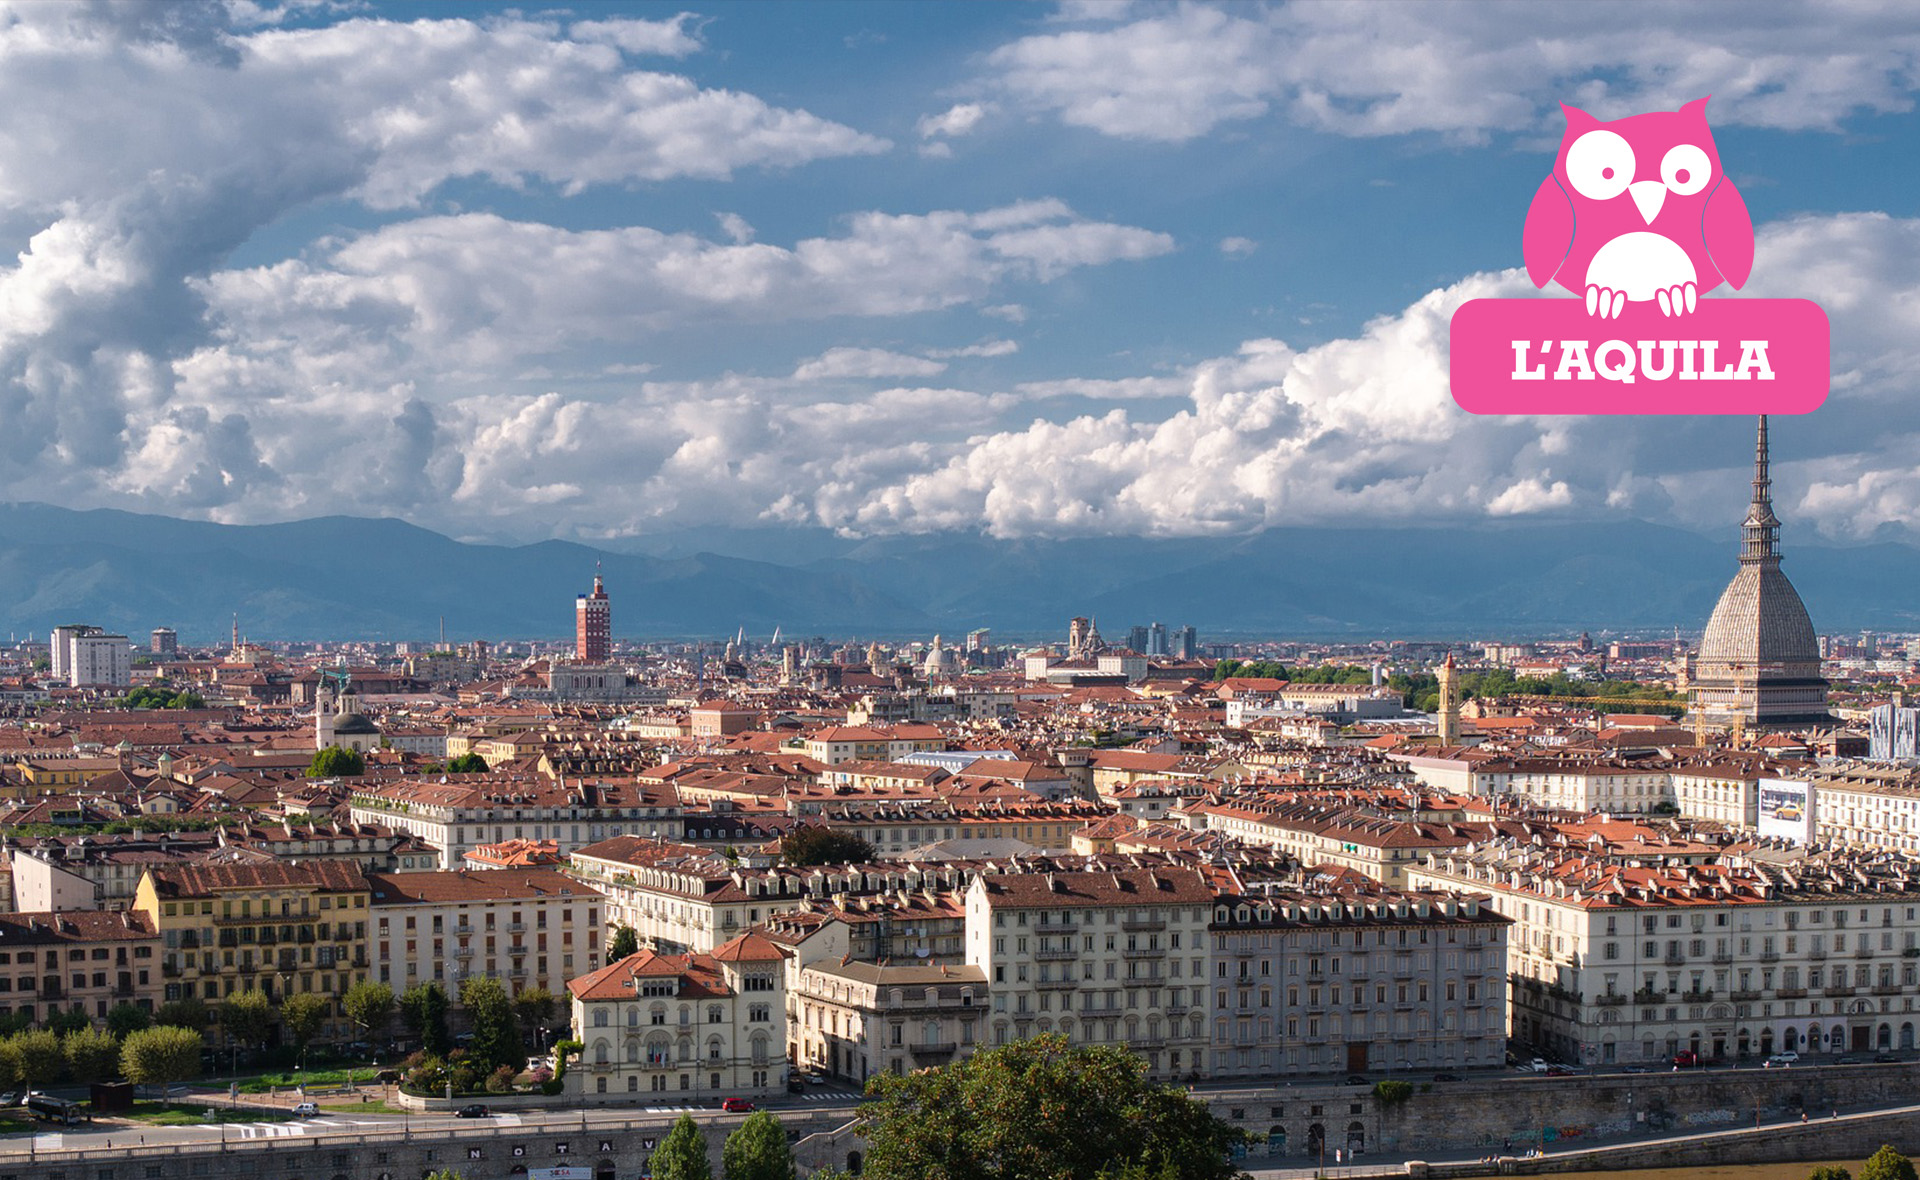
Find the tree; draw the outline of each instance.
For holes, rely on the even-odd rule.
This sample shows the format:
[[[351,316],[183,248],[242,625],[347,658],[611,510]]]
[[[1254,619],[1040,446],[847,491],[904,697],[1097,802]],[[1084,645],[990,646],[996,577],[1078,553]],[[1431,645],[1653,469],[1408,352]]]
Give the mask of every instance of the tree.
[[[395,1007],[395,996],[387,984],[371,980],[362,980],[351,987],[342,999],[343,1007],[348,1020],[357,1027],[365,1031],[370,1038],[384,1032],[390,1021]]]
[[[683,1113],[649,1160],[655,1180],[712,1180],[706,1136],[690,1114]]]
[[[871,1145],[863,1174],[873,1180],[913,1180],[936,1173],[950,1180],[1040,1180],[1045,1177],[1144,1174],[1176,1180],[1229,1180],[1240,1175],[1228,1156],[1240,1133],[1178,1087],[1159,1086],[1145,1080],[1143,1062],[1127,1050],[1104,1046],[1074,1047],[1057,1033],[983,1050],[972,1057],[938,1069],[909,1075],[880,1074],[868,1084],[869,1102],[859,1109],[860,1131]]]
[[[447,1025],[448,997],[437,981],[428,981],[407,990],[399,1000],[402,1018],[414,1037],[418,1038],[426,1052],[434,1056],[444,1057],[451,1049],[451,1040]]]
[[[722,1156],[724,1180],[794,1180],[795,1172],[794,1158],[780,1121],[769,1112],[759,1111],[751,1114],[723,1143]]]
[[[619,924],[615,929],[608,955],[609,962],[617,962],[637,952],[639,948],[638,933],[631,927]]]
[[[330,778],[355,777],[365,774],[365,759],[359,752],[338,746],[330,746],[317,752],[310,763],[307,774],[308,778]]]
[[[122,1046],[121,1063],[125,1077],[136,1084],[166,1086],[197,1076],[201,1066],[202,1038],[191,1030],[168,1026],[159,1026],[130,1034]]]
[[[220,1019],[232,1047],[251,1048],[264,1043],[272,1023],[274,1013],[271,1001],[262,990],[254,988],[227,996],[221,1008]]]
[[[877,856],[873,845],[856,834],[815,825],[794,827],[781,838],[781,855],[788,865],[803,866],[869,863]]]
[[[464,1180],[462,1173],[452,1169],[443,1169],[431,1173],[425,1176],[424,1180]]]
[[[59,1081],[64,1073],[65,1059],[58,1036],[49,1029],[21,1031],[10,1036],[0,1045],[0,1057],[12,1082],[31,1086],[42,1087]]]
[[[552,993],[540,986],[532,986],[525,989],[513,998],[513,1005],[520,1024],[524,1028],[544,1028],[552,1018],[556,1009],[556,1000]]]
[[[504,1065],[519,1069],[526,1061],[512,1002],[498,980],[490,976],[471,976],[462,985],[460,999],[466,1010],[472,1033],[469,1054],[482,1074],[490,1073]]]
[[[77,1006],[64,1010],[54,1007],[48,1012],[45,1023],[47,1029],[57,1035],[61,1036],[91,1026],[91,1021],[84,1009]]]
[[[1909,1158],[1890,1145],[1883,1145],[1863,1166],[1859,1180],[1917,1180],[1915,1167]]]
[[[447,763],[445,768],[448,773],[485,773],[490,769],[482,755],[470,752],[450,759]]]
[[[106,1016],[106,1028],[117,1038],[122,1038],[131,1033],[151,1026],[154,1022],[154,1015],[132,1003],[122,1003],[113,1007]]]
[[[162,1003],[154,1015],[154,1024],[191,1029],[197,1031],[204,1030],[208,1019],[208,1010],[203,1001],[196,997],[185,997],[181,999]]]
[[[1847,1168],[1837,1165],[1823,1165],[1816,1168],[1810,1173],[1809,1180],[1852,1180],[1852,1176]]]
[[[331,1008],[331,1001],[313,992],[287,995],[280,1008],[280,1016],[287,1032],[294,1042],[303,1060],[307,1048],[313,1038],[320,1030]]]
[[[103,1029],[89,1027],[68,1034],[62,1041],[62,1049],[69,1077],[76,1083],[87,1083],[116,1080],[120,1073],[120,1043],[113,1034]]]

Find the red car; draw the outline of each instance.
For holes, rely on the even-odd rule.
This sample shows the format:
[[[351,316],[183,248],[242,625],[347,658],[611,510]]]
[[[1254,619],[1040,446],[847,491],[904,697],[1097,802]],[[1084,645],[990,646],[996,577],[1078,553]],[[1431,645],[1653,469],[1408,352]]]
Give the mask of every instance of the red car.
[[[1697,1054],[1690,1050],[1681,1050],[1672,1057],[1672,1064],[1677,1068],[1689,1068],[1696,1067],[1700,1062]]]
[[[753,1102],[744,1098],[732,1097],[724,1100],[721,1105],[723,1111],[733,1113],[746,1113],[755,1111],[757,1108]]]

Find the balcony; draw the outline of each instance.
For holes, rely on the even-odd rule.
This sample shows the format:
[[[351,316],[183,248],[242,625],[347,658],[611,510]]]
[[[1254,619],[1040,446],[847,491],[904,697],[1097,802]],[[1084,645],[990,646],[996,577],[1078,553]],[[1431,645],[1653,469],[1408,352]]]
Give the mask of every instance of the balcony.
[[[1748,1002],[1760,999],[1762,994],[1760,990],[1742,989],[1733,989],[1730,994],[1731,999],[1736,1002]]]
[[[1722,951],[1717,951],[1711,957],[1711,962],[1718,965],[1730,964],[1733,960],[1733,956],[1730,952]]]
[[[1830,997],[1845,997],[1854,995],[1857,990],[1853,986],[1838,985],[1824,988],[1823,995]]]
[[[1123,948],[1120,952],[1123,958],[1132,959],[1157,958],[1163,957],[1167,953],[1165,948],[1158,948],[1137,947],[1133,948]]]
[[[1776,990],[1776,998],[1791,999],[1803,998],[1807,996],[1807,990],[1803,988],[1781,988]]]
[[[1123,918],[1120,923],[1121,929],[1125,931],[1160,931],[1166,929],[1166,921],[1162,918],[1155,918],[1142,917],[1138,918]]]
[[[947,1041],[916,1044],[908,1047],[910,1053],[917,1059],[949,1058],[958,1050],[957,1042]]]
[[[1666,998],[1664,993],[1649,989],[1637,989],[1633,994],[1633,1000],[1635,1004],[1647,1005],[1664,1003]]]
[[[1080,981],[1069,978],[1065,979],[1042,979],[1033,981],[1033,986],[1042,990],[1072,990],[1079,986]]]
[[[1761,951],[1758,957],[1760,961],[1764,963],[1777,962],[1781,955],[1776,951]]]
[[[527,928],[523,922],[514,922],[508,924],[506,928],[509,933],[523,933]]]
[[[1625,1005],[1628,999],[1625,995],[1614,993],[1607,993],[1597,996],[1593,1002],[1598,1006],[1607,1007],[1616,1007]]]
[[[1875,953],[1871,947],[1861,947],[1855,949],[1852,953],[1854,958],[1859,959],[1870,959]]]
[[[1882,984],[1872,987],[1871,991],[1873,995],[1884,996],[1899,995],[1902,991],[1902,986],[1895,984]]]
[[[1033,956],[1036,960],[1044,962],[1053,962],[1070,961],[1076,959],[1079,952],[1073,948],[1043,948],[1035,951]]]
[[[472,947],[462,946],[454,949],[453,954],[458,958],[464,959],[472,957],[475,952]]]
[[[1687,961],[1685,956],[1676,952],[1668,952],[1664,957],[1662,961],[1664,966],[1684,966]]]
[[[520,945],[513,945],[508,948],[508,953],[510,957],[523,957],[529,953],[527,947]]]
[[[1692,1004],[1712,1002],[1714,992],[1710,989],[1689,991],[1682,994],[1681,998],[1682,1002]]]
[[[1100,1003],[1091,1003],[1081,1007],[1078,1014],[1085,1018],[1104,1018],[1119,1016],[1123,1009],[1116,1003],[1110,1006]]]
[[[1814,960],[1823,960],[1827,957],[1827,953],[1824,948],[1815,947],[1809,949],[1806,953],[1806,958]]]

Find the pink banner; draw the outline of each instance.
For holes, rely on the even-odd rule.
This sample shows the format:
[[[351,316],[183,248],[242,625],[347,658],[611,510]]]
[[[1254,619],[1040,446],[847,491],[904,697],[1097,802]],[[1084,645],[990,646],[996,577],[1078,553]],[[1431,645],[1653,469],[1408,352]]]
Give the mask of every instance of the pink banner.
[[[1581,299],[1483,299],[1467,302],[1451,317],[1450,376],[1453,397],[1462,408],[1476,414],[1801,414],[1822,405],[1830,387],[1830,327],[1824,310],[1807,299],[1701,298],[1694,313],[1666,316],[1651,302],[1629,304],[1618,318],[1591,317]]]

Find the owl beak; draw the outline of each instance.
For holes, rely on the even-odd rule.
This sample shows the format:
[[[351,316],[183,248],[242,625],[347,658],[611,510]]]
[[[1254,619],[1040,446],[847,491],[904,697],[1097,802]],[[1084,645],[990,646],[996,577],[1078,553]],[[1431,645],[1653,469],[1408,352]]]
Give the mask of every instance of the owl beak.
[[[1650,225],[1657,216],[1663,205],[1668,190],[1662,181],[1641,181],[1629,184],[1628,189],[1645,223]]]

